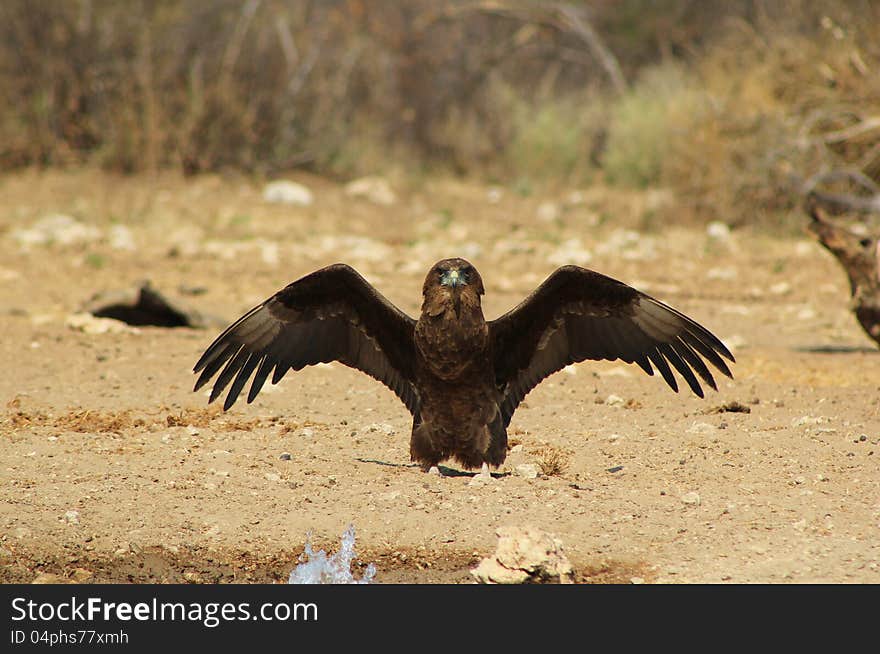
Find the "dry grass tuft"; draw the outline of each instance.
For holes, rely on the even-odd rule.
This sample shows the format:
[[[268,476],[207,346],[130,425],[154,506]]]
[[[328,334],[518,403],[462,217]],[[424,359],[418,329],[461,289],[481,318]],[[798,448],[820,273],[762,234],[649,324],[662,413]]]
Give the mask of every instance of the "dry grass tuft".
[[[543,475],[548,476],[561,476],[567,469],[573,452],[567,449],[551,445],[543,445],[531,451]]]

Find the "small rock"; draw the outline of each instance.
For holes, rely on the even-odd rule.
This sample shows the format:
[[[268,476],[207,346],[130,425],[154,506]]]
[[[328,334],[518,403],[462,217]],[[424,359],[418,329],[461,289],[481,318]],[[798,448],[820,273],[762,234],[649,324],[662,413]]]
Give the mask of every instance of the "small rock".
[[[604,404],[611,406],[623,406],[627,403],[623,398],[619,396],[614,394],[609,394],[605,399]]]
[[[695,492],[689,492],[681,497],[681,501],[685,504],[692,506],[699,506],[701,503],[701,499],[699,494]]]
[[[468,486],[481,486],[496,482],[495,479],[488,473],[484,473],[482,472],[473,476],[468,483]]]
[[[68,524],[74,525],[79,524],[79,515],[78,511],[74,510],[68,510],[64,515],[64,521]]]
[[[711,221],[706,228],[706,233],[709,238],[717,241],[726,242],[730,239],[731,233],[731,229],[727,224],[720,221]]]
[[[12,535],[19,540],[23,539],[28,538],[32,536],[32,532],[29,528],[25,527],[18,527],[13,530]]]
[[[541,203],[537,208],[536,217],[539,221],[546,222],[553,222],[557,220],[561,214],[559,206],[553,202],[547,201]]]
[[[515,467],[516,474],[527,479],[536,479],[539,475],[538,467],[534,464],[520,464]]]
[[[687,429],[687,433],[708,435],[713,434],[718,430],[718,428],[708,423],[702,422],[695,422]]]
[[[47,245],[51,244],[68,245],[78,243],[98,241],[102,235],[100,230],[95,227],[81,223],[73,217],[63,214],[51,214],[39,220],[29,228],[16,230],[12,234],[13,238],[18,241],[20,245],[27,247],[34,245]]]
[[[438,476],[442,476],[438,466],[431,466],[427,472],[427,474]]]
[[[132,251],[136,250],[136,246],[133,234],[130,228],[124,225],[112,225],[109,231],[108,238],[110,247],[117,250]]]
[[[344,189],[346,194],[351,197],[362,197],[376,204],[387,206],[395,204],[397,200],[396,196],[390,184],[385,178],[378,176],[367,176],[352,181],[347,184]]]
[[[470,573],[481,583],[502,583],[506,584],[521,583],[573,583],[574,577],[573,568],[564,553],[561,541],[551,535],[532,527],[503,527],[496,530],[499,540],[495,553],[481,561]]]
[[[792,292],[792,286],[789,282],[783,281],[772,285],[768,289],[771,294],[779,296],[786,295]]]
[[[644,578],[636,576],[630,578],[630,583],[634,585],[641,585],[645,583],[645,582]]]
[[[304,206],[309,206],[313,204],[314,198],[312,191],[304,185],[299,183],[286,180],[279,180],[268,183],[263,190],[263,198],[265,202]]]
[[[281,476],[278,474],[273,472],[269,472],[264,475],[266,480],[273,482],[277,482],[281,481]]]
[[[89,334],[112,334],[131,333],[136,334],[141,332],[136,328],[132,327],[121,321],[109,318],[97,317],[89,313],[75,313],[68,316],[65,320],[66,326],[79,331]]]
[[[280,460],[288,461],[292,460],[292,455],[287,452],[283,452],[279,457]]]

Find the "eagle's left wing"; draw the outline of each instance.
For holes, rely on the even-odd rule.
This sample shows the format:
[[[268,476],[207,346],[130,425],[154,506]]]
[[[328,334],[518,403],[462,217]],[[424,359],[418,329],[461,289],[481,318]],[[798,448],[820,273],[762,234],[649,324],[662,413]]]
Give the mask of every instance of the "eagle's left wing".
[[[254,399],[271,372],[273,383],[277,383],[289,369],[299,370],[308,365],[335,360],[366,373],[386,385],[401,399],[414,416],[418,413],[419,399],[413,383],[414,346],[413,341],[414,320],[387,300],[354,269],[344,264],[335,264],[316,271],[287,286],[231,324],[207,349],[194,367],[195,374],[201,372],[193,390],[198,390],[219,372],[208,400],[212,402],[232,383],[224,403],[227,410],[236,400],[250,376],[255,375],[247,397],[249,403]]]
[[[733,376],[721,356],[733,362],[735,358],[717,337],[688,317],[665,304],[621,282],[593,271],[571,265],[559,268],[517,307],[489,324],[492,342],[496,382],[503,393],[501,408],[506,425],[524,396],[546,377],[572,363],[590,359],[622,360],[628,363],[637,363],[648,375],[653,375],[652,362],[671,388],[677,392],[678,386],[669,364],[682,375],[694,393],[703,398],[703,391],[694,372],[713,389],[718,389],[703,357],[729,378]]]

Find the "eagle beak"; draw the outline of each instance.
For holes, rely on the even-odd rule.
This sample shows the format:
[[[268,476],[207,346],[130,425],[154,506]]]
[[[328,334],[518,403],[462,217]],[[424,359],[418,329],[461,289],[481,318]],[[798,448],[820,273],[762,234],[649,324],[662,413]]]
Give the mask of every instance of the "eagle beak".
[[[465,276],[460,273],[458,269],[452,269],[444,273],[441,278],[441,285],[455,287],[464,285],[466,282]]]

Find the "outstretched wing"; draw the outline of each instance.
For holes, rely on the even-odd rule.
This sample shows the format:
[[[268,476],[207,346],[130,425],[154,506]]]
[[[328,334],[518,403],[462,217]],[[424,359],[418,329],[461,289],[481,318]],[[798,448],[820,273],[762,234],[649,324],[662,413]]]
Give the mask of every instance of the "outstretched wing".
[[[412,363],[414,358],[413,334],[415,321],[393,305],[349,265],[335,264],[316,271],[292,283],[234,322],[210,345],[194,367],[195,374],[201,372],[193,390],[198,390],[219,372],[208,401],[213,402],[232,381],[224,403],[224,410],[233,405],[252,373],[254,377],[246,401],[252,402],[271,373],[273,384],[278,382],[289,369],[300,370],[305,366],[334,360],[362,371],[380,381],[396,393],[413,415],[417,415],[419,402],[413,383]]]
[[[733,377],[721,356],[733,362],[734,357],[717,337],[688,317],[663,303],[621,282],[587,269],[572,265],[559,268],[523,302],[506,314],[489,323],[492,341],[496,382],[503,393],[502,410],[506,425],[524,396],[547,376],[569,364],[587,359],[623,360],[628,363],[635,362],[650,375],[654,374],[652,363],[675,392],[679,390],[669,364],[678,371],[696,395],[704,397],[697,376],[716,391],[717,386],[704,358],[725,375]]]

